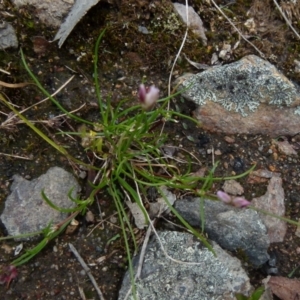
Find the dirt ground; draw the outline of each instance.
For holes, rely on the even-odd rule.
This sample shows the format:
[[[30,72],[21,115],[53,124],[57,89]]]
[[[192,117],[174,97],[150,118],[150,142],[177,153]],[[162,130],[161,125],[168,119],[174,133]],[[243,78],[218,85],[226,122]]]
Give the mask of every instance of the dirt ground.
[[[21,46],[32,71],[37,74],[44,87],[53,92],[74,74],[74,80],[56,97],[66,109],[72,110],[84,105],[79,114],[92,121],[97,119],[96,99],[93,85],[92,58],[95,41],[101,31],[106,27],[106,32],[100,47],[99,74],[103,98],[110,96],[113,104],[126,97],[129,104],[137,102],[136,91],[143,78],[159,87],[163,96],[167,95],[167,86],[171,65],[182,41],[185,29],[172,14],[171,4],[169,0],[146,1],[124,0],[120,1],[100,1],[78,24],[61,49],[54,43],[47,43],[55,37],[56,29],[47,28],[37,21],[34,8],[28,7],[16,11],[8,1],[3,1],[5,10],[13,16],[5,15],[5,19],[13,24],[16,29]],[[18,277],[8,287],[0,286],[1,299],[98,299],[96,293],[87,276],[69,249],[68,243],[72,243],[90,266],[91,271],[106,299],[117,299],[118,292],[127,264],[123,240],[118,236],[120,229],[111,199],[104,193],[99,193],[97,201],[90,209],[96,219],[92,224],[83,217],[78,218],[79,225],[73,233],[64,233],[51,243],[36,257],[18,269]],[[220,150],[215,159],[221,161],[215,175],[224,176],[242,173],[257,162],[257,167],[281,173],[285,195],[286,217],[298,221],[300,205],[300,186],[299,155],[291,157],[280,153],[269,136],[231,136],[233,143],[227,143],[223,136],[206,132],[192,124],[179,124],[167,124],[165,130],[170,138],[169,143],[183,147],[198,157],[202,167],[212,168],[212,157],[208,149]],[[273,1],[238,0],[233,2],[225,1],[216,1],[233,22],[265,56],[272,63],[291,80],[298,84],[300,76],[295,70],[294,60],[300,60],[300,43],[275,8]],[[40,176],[51,166],[60,166],[78,175],[78,168],[70,165],[66,158],[52,149],[23,124],[15,124],[0,130],[1,152],[28,157],[32,160],[22,160],[0,155],[0,204],[3,210],[12,176],[17,173],[30,179]],[[191,33],[182,51],[188,58],[199,63],[211,65],[212,53],[219,53],[225,43],[233,46],[240,41],[224,63],[233,62],[248,54],[258,54],[254,48],[242,40],[232,27],[209,1],[194,0],[189,2],[200,15],[204,23],[208,40],[207,47]],[[271,245],[270,253],[276,257],[279,275],[286,277],[292,273],[292,278],[300,278],[300,238],[295,236],[295,226],[288,226],[285,242]],[[31,81],[22,64],[18,50],[0,52],[1,69],[9,69],[11,76],[0,72],[0,80],[11,83]],[[67,119],[62,119],[60,124],[41,124],[40,128],[62,145],[67,145],[71,155],[88,162],[88,157],[78,141],[54,135],[58,129],[69,131],[79,125]],[[33,105],[45,97],[33,85],[20,89],[0,89],[20,109]],[[53,104],[46,102],[29,110],[26,115],[29,119],[46,120],[60,113]],[[0,245],[0,264],[7,264],[14,259],[14,249],[19,243],[12,241],[2,241]],[[266,193],[266,183],[252,185],[241,179],[246,198],[258,197]],[[195,107],[178,97],[172,100],[171,107],[191,116]],[[181,56],[174,70],[174,78],[186,72],[199,72]],[[262,269],[255,269],[246,265],[252,284],[257,287],[261,285],[260,280],[267,276]],[[295,28],[300,32],[297,7],[288,7]],[[284,137],[299,151],[300,147],[300,135]],[[142,241],[144,232],[136,229],[135,233],[138,241]],[[138,26],[145,26],[151,33],[146,35],[138,30]],[[257,27],[243,25],[253,17]],[[26,250],[37,243],[23,243]],[[0,111],[6,113],[10,112],[0,103]],[[0,114],[1,124],[6,118],[5,114]],[[99,217],[99,203],[104,220]],[[87,184],[82,179],[83,193]],[[3,227],[0,234],[4,237],[6,233]],[[215,185],[214,192],[220,186]]]

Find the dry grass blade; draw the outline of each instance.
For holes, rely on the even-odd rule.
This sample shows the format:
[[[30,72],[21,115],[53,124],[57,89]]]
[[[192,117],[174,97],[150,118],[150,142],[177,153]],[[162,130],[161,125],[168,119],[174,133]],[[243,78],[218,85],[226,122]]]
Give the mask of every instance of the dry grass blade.
[[[297,31],[295,30],[290,21],[287,17],[285,13],[284,13],[282,9],[276,0],[273,0],[274,3],[282,16],[286,22],[287,24],[297,37],[299,40],[300,38],[300,37]]]
[[[0,82],[0,86],[2,86],[8,88],[21,88],[25,87],[29,85],[35,85],[34,83],[30,83],[26,82],[22,83],[18,83],[12,84],[14,83],[8,83],[1,81]]]
[[[1,153],[0,151],[0,155],[4,156],[11,157],[19,159],[29,160],[33,160],[33,158],[26,157],[15,155],[8,154],[6,153]]]
[[[243,40],[250,44],[259,54],[262,58],[265,58],[264,52],[263,54],[253,43],[251,43],[242,33],[233,23],[227,16],[220,8],[215,2],[216,1],[212,0],[211,1],[216,8],[223,16],[236,31],[240,36]]]
[[[92,274],[90,269],[84,261],[74,246],[70,243],[69,242],[69,247],[87,274],[91,281],[98,294],[99,298],[99,299],[104,300],[103,294],[102,293],[95,280],[95,279]]]
[[[2,69],[3,68],[0,68],[0,72],[4,73],[8,75],[11,75],[11,73],[7,71]]]
[[[7,127],[9,127],[11,122],[14,123],[16,119],[16,115],[12,113],[12,114],[8,116],[7,120],[6,120],[2,123],[0,127],[2,128]],[[75,76],[74,74],[71,78],[70,78],[60,87],[50,96],[53,97],[61,91],[67,84],[71,82]],[[40,104],[48,100],[50,98],[48,97],[20,111],[21,114],[25,112],[33,107],[35,107]],[[65,116],[65,114],[61,115],[54,118],[59,118],[63,116]],[[74,112],[82,108],[85,104],[76,110],[74,110]],[[0,80],[0,84],[1,86],[1,82]],[[18,120],[18,124],[20,120]]]

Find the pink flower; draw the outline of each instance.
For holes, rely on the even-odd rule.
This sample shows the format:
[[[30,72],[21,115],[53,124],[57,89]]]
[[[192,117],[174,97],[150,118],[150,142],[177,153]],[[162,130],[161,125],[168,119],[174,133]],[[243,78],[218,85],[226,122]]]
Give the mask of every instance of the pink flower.
[[[218,191],[217,193],[217,197],[223,202],[226,203],[230,203],[232,201],[231,196],[230,196],[226,193],[222,191]]]
[[[141,105],[145,110],[151,109],[155,104],[159,97],[159,89],[154,86],[149,87],[151,88],[147,88],[143,85],[145,84],[141,84],[139,88],[138,95]]]
[[[249,206],[251,203],[243,197],[233,197],[222,191],[218,191],[217,193],[217,197],[223,202],[230,205],[241,208]]]
[[[5,284],[6,282],[7,289],[9,286],[11,281],[17,277],[18,273],[16,267],[12,265],[8,265],[10,266],[6,266],[0,269],[0,284]]]
[[[242,208],[245,207],[249,206],[251,203],[249,201],[242,197],[236,197],[232,199],[232,202],[233,206]]]

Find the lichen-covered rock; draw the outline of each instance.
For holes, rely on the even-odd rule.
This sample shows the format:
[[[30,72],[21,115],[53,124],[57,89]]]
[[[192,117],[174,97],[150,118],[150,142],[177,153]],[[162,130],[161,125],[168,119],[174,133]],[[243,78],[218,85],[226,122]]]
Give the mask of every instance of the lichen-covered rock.
[[[136,288],[138,299],[187,299],[191,300],[208,299],[213,300],[222,299],[231,300],[236,299],[235,293],[240,293],[245,295],[249,295],[251,288],[248,276],[243,269],[239,260],[233,257],[219,247],[216,243],[212,243],[216,256],[210,251],[197,239],[189,233],[181,232],[164,231],[158,233],[159,238],[165,250],[175,261],[166,256],[155,236],[147,247],[144,260],[140,279],[136,282]],[[124,300],[128,290],[131,288],[130,276],[128,271],[124,278],[118,300]],[[137,269],[139,257],[136,257],[133,262],[135,270]]]
[[[259,133],[273,135],[271,136],[294,134],[300,131],[300,97],[298,88],[283,75],[270,63],[254,55],[249,55],[238,61],[224,66],[213,67],[201,73],[189,76],[181,79],[183,87],[188,88],[182,95],[200,106],[195,113],[197,118],[207,130],[232,134],[240,133],[255,134]]]

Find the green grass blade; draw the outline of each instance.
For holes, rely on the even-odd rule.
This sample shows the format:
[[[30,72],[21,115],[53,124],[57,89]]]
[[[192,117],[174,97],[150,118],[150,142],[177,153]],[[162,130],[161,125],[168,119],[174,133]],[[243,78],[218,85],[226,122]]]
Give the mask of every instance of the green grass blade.
[[[33,80],[37,86],[44,94],[45,95],[62,111],[71,118],[82,123],[93,125],[93,123],[79,117],[70,113],[57,101],[52,97],[50,93],[47,92],[30,69],[25,59],[22,49],[20,49],[21,57],[23,64],[26,70]]]
[[[192,234],[199,238],[200,241],[216,256],[216,254],[212,247],[209,243],[205,237],[200,234],[191,226],[186,222],[183,218],[170,203],[166,196],[165,196],[163,192],[159,187],[158,189],[159,191],[162,197],[163,197],[169,208],[172,212],[186,228],[192,232]]]
[[[62,208],[57,206],[48,198],[44,192],[44,189],[43,191],[42,189],[41,194],[46,203],[52,208],[58,211],[66,213],[73,213],[77,211],[80,211],[84,208],[82,207],[78,206],[74,208]]]
[[[131,253],[128,241],[127,235],[123,218],[125,218],[125,221],[128,222],[127,216],[123,206],[117,190],[116,191],[116,187],[113,182],[109,187],[109,191],[111,195],[112,195],[117,209],[118,215],[122,230],[124,240],[125,244],[125,247],[127,255],[129,270],[130,278],[131,282],[132,292],[134,299],[138,299],[136,297],[136,290],[135,283],[133,266],[132,262]]]
[[[102,98],[100,90],[99,80],[98,71],[98,62],[99,48],[100,42],[106,30],[105,28],[100,34],[96,42],[94,52],[94,82],[96,93],[96,94],[101,115],[104,116],[104,106],[102,102]]]

